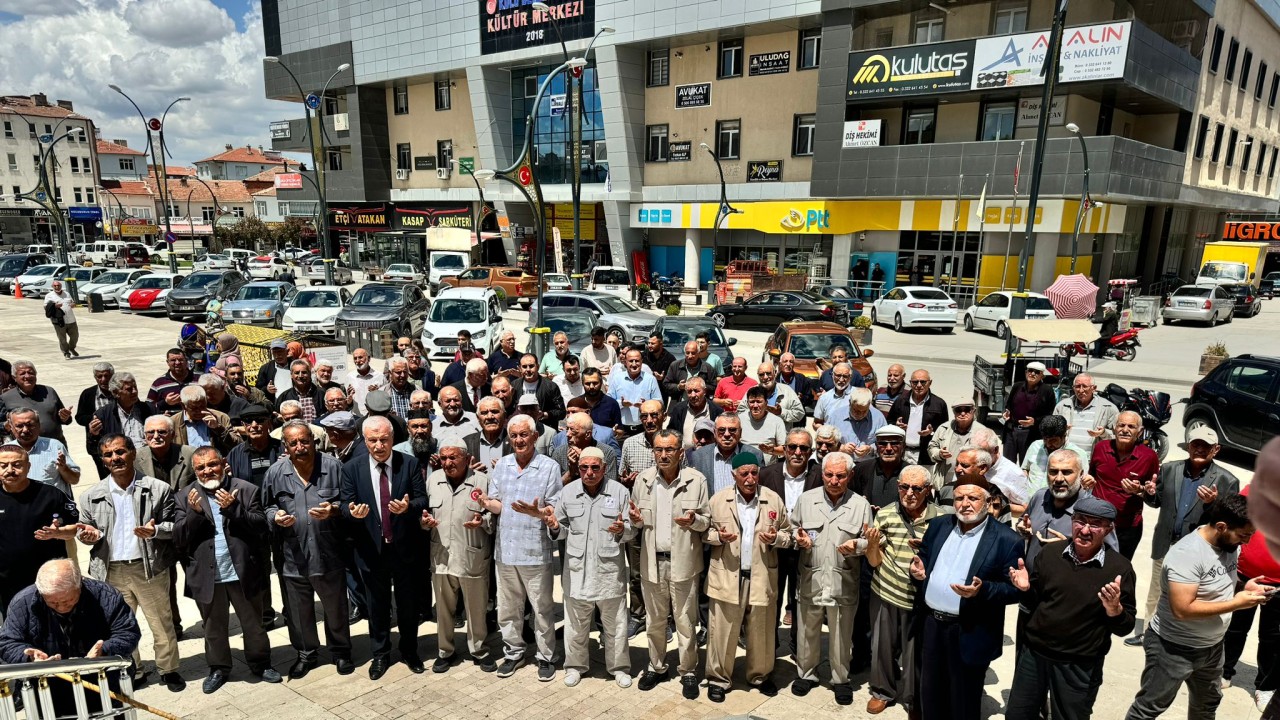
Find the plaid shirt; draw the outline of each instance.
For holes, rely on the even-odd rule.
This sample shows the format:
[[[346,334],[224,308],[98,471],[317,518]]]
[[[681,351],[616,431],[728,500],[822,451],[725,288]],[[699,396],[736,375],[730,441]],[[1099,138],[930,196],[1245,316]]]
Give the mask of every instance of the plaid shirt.
[[[640,433],[625,440],[621,448],[622,452],[621,465],[619,472],[619,477],[625,477],[632,473],[639,473],[655,466],[652,444],[644,433]]]
[[[407,382],[403,392],[396,389],[394,385],[389,383],[385,389],[391,401],[391,412],[397,415],[402,419],[407,419],[410,409],[410,400],[412,393],[418,389],[412,382]]]
[[[503,510],[497,517],[497,536],[495,544],[495,559],[502,564],[517,566],[531,566],[551,563],[553,543],[540,520],[511,510],[511,504],[517,500],[532,504],[536,500],[540,500],[542,506],[557,505],[563,485],[559,465],[549,457],[536,454],[527,467],[519,469],[515,453],[501,458],[490,474],[489,497],[503,502]]]

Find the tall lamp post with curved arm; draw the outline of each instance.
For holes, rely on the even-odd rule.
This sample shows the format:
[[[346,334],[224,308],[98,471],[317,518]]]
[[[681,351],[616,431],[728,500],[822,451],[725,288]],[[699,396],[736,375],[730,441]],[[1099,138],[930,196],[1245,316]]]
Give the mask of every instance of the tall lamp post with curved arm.
[[[167,166],[161,163],[163,151],[159,157],[152,136],[152,131],[160,132],[160,141],[163,148],[163,119],[148,119],[136,102],[117,85],[109,83],[108,87],[122,96],[132,105],[142,119],[146,133],[148,151],[152,159],[153,172],[159,196],[164,208],[166,243],[172,236],[170,217],[171,207],[167,184]],[[177,259],[172,243],[169,243],[168,263],[170,272],[177,273]],[[170,109],[179,102],[189,101],[189,97],[180,97],[169,104],[161,117],[166,117]],[[165,168],[164,177],[161,177],[162,168]]]
[[[1070,270],[1071,274],[1075,274],[1078,257],[1078,241],[1082,223],[1084,217],[1092,207],[1092,203],[1089,197],[1089,177],[1090,177],[1087,145],[1078,125],[1074,123],[1068,123],[1065,127],[1071,133],[1075,135],[1080,144],[1084,167],[1080,204],[1077,212],[1072,239],[1072,250]]]
[[[538,271],[534,317],[533,340],[534,354],[539,357],[546,351],[546,330],[543,326],[543,307],[542,298],[545,279],[546,245],[545,209],[540,185],[530,159],[536,114],[541,101],[548,87],[556,76],[568,69],[584,67],[588,62],[583,58],[571,58],[552,71],[543,82],[534,98],[526,123],[526,133],[519,155],[510,167],[500,170],[473,170],[473,178],[477,183],[496,178],[512,185],[519,191],[531,208],[534,216]]]
[[[312,129],[311,105],[306,102],[308,96],[303,90],[300,82],[292,70],[277,56],[268,56],[263,60],[280,66],[290,77],[304,102],[304,114],[313,169],[317,176],[316,186],[320,208],[320,223],[319,227],[322,255],[325,271],[325,285],[332,285],[334,276],[332,250],[328,230],[326,183],[323,174],[323,168],[319,161],[317,143],[322,143],[322,137],[326,134],[323,125],[323,101],[329,85],[337,75],[351,67],[350,63],[343,63],[335,70],[323,86],[316,109],[321,132],[316,134]]]
[[[221,246],[218,241],[216,232],[219,216],[230,211],[226,208],[221,206],[212,187],[205,181],[197,176],[191,176],[198,182],[209,192],[214,206],[214,212],[211,224],[211,230],[210,253],[221,250]],[[191,198],[194,188],[192,188],[187,197],[187,205],[189,224],[193,224],[191,216]]]
[[[727,198],[727,190],[722,163],[718,153],[711,148],[707,143],[703,142],[699,145],[710,154],[716,165],[719,174],[720,194],[719,205],[713,230],[712,282],[715,282],[716,259],[718,255],[718,232],[724,220],[731,214],[742,214],[742,210],[732,207]]]
[[[58,137],[50,139],[42,150],[39,160],[39,174],[36,187],[31,190],[10,195],[0,195],[0,199],[9,198],[31,202],[41,207],[54,219],[59,237],[55,243],[59,262],[70,266],[67,246],[69,239],[66,221],[59,206],[56,195],[52,190],[48,166],[57,143],[72,136],[85,134],[85,129],[78,127],[74,127]],[[68,293],[77,298],[74,278],[67,275]]]
[[[129,216],[126,211],[118,196],[109,189],[101,185],[97,185],[96,188],[99,193],[104,193],[110,196],[115,202],[119,212],[117,221],[111,224],[116,228],[116,236],[117,240],[123,241],[123,236],[120,230],[119,221]]]
[[[581,186],[582,134],[584,69],[576,69],[572,72],[573,80],[573,91],[572,144],[573,158],[571,187],[574,237],[573,243],[574,251],[573,271],[572,275],[577,288],[582,289],[583,264],[581,258]],[[565,63],[571,59],[556,17],[550,13],[551,7],[544,2],[536,2],[531,5],[532,9],[546,13],[561,45]],[[584,60],[588,59],[597,40],[604,34],[613,33],[615,28],[603,26],[594,36],[582,56]]]

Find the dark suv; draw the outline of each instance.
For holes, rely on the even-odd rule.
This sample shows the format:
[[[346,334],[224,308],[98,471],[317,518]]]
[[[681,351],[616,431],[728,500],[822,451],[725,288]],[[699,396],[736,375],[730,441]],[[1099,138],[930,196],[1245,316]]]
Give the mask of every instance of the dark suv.
[[[55,263],[53,258],[43,253],[19,253],[0,256],[0,292],[7,294],[13,294],[12,286],[15,278],[25,273],[29,268],[39,265]]]
[[[1228,359],[1194,385],[1183,416],[1184,427],[1188,432],[1197,427],[1207,426],[1217,431],[1220,445],[1256,454],[1267,442],[1280,433],[1280,357],[1246,354]]]
[[[360,288],[354,295],[348,304],[339,311],[335,322],[340,334],[342,328],[361,328],[388,329],[398,336],[417,337],[424,326],[430,303],[418,286],[404,283],[369,283]]]
[[[193,317],[203,319],[207,305],[214,297],[224,301],[235,295],[239,288],[248,282],[247,278],[237,270],[206,270],[192,273],[166,296],[165,305],[166,312],[170,320],[186,320]]]
[[[1262,309],[1261,294],[1250,283],[1237,283],[1235,284],[1225,284],[1221,287],[1233,296],[1235,304],[1234,317],[1253,317],[1259,314]]]

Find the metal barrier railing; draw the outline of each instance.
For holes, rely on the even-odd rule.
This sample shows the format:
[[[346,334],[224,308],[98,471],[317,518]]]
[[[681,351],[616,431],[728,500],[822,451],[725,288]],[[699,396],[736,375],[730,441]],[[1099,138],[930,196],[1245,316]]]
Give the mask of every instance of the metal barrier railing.
[[[77,720],[102,720],[118,716],[126,720],[137,720],[136,707],[169,720],[176,720],[176,716],[134,700],[129,658],[108,657],[91,659],[56,660],[0,666],[0,720],[18,720],[17,693],[20,693],[26,720],[56,720],[60,717],[55,706],[55,693],[70,692]],[[98,701],[97,708],[91,712],[88,693],[93,693]],[[119,692],[111,691],[110,676],[117,676]],[[65,683],[65,689],[56,689],[58,683]]]

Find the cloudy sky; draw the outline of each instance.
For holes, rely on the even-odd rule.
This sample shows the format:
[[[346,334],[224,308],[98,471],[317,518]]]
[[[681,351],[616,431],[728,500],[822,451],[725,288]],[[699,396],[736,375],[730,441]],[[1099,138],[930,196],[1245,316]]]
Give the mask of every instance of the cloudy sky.
[[[192,97],[169,112],[165,134],[174,162],[186,165],[222,151],[226,143],[270,147],[268,122],[302,115],[302,105],[264,99],[261,59],[264,53],[260,6],[251,0],[0,0],[0,67],[5,68],[0,94],[27,95],[42,91],[51,100],[72,100],[77,111],[94,119],[106,139],[125,138],[131,147],[146,148],[141,119],[130,104],[107,86],[114,83],[131,96],[149,117],[159,116],[176,97]]]

